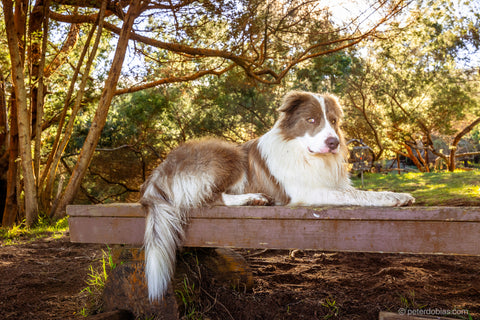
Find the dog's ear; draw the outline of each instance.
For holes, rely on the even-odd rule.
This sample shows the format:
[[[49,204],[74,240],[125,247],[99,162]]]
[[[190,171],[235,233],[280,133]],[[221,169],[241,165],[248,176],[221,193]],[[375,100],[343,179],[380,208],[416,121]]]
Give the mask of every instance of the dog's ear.
[[[277,110],[277,111],[282,112],[290,112],[295,110],[295,109],[309,98],[310,94],[306,92],[298,91],[293,91],[288,93],[284,96],[282,104]]]

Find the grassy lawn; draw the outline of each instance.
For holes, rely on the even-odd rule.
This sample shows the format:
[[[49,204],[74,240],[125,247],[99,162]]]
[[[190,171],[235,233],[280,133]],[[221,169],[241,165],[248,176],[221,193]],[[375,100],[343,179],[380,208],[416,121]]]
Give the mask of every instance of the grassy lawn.
[[[415,205],[424,206],[480,206],[480,170],[473,171],[444,172],[426,173],[413,173],[397,174],[393,173],[387,174],[378,174],[364,173],[364,188],[362,186],[360,177],[352,176],[353,185],[359,189],[368,190],[405,192],[411,193],[416,199]]]
[[[1,227],[0,230],[0,246],[7,245],[13,245],[18,243],[22,243],[32,241],[36,239],[48,237],[57,238],[63,236],[64,233],[68,231],[68,218],[66,217],[54,223],[52,223],[49,219],[41,218],[36,226],[32,228],[27,228],[22,225],[16,225],[11,228]]]

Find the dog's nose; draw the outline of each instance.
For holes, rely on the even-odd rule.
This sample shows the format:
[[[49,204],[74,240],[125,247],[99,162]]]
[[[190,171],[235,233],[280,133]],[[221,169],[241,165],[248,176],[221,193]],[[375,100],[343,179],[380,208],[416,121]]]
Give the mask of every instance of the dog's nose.
[[[331,150],[333,150],[337,148],[339,144],[339,142],[338,138],[334,137],[328,137],[325,141],[326,146]]]

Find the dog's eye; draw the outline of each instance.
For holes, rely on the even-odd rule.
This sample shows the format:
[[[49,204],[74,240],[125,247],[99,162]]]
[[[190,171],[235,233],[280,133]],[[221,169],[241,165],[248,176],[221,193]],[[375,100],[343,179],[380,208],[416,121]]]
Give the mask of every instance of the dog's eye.
[[[331,122],[332,124],[336,124],[337,122],[337,120],[336,119],[332,119]]]
[[[313,124],[315,123],[315,119],[313,118],[309,118],[305,120],[308,121],[306,122]]]

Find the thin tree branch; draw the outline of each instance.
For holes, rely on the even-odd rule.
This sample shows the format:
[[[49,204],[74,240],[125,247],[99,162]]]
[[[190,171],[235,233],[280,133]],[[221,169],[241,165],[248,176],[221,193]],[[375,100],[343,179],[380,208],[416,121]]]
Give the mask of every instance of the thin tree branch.
[[[102,180],[108,184],[114,185],[118,185],[122,187],[128,192],[140,192],[140,189],[133,189],[129,187],[124,183],[122,182],[118,182],[110,180],[105,177],[101,174],[97,172],[92,171],[91,168],[89,170],[91,175],[96,176],[97,176]]]
[[[154,87],[164,84],[170,83],[185,82],[194,80],[202,77],[208,74],[212,75],[216,75],[218,76],[234,68],[236,64],[232,64],[226,68],[219,71],[215,71],[214,69],[210,70],[200,71],[190,75],[174,77],[167,78],[163,78],[152,82],[146,83],[142,85],[135,86],[123,89],[119,89],[115,91],[115,95],[118,95],[135,92]]]

